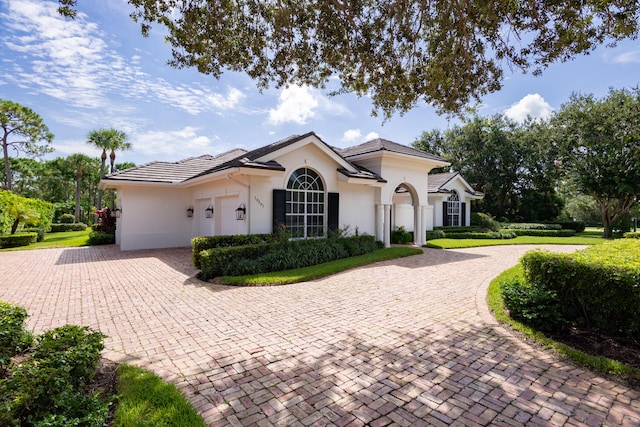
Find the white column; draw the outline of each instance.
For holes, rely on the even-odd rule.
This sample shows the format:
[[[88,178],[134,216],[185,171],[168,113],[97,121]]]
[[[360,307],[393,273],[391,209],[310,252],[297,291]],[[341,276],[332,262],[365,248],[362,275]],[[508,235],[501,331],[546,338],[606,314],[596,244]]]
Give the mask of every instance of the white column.
[[[381,203],[376,205],[375,221],[376,239],[384,242],[384,207]]]
[[[384,242],[385,248],[389,248],[391,244],[390,241],[390,231],[391,209],[391,205],[389,204],[385,204],[384,207]]]
[[[423,207],[417,204],[414,208],[414,216],[415,220],[414,233],[414,243],[419,246],[422,246],[424,243],[424,238],[425,234],[423,216]]]

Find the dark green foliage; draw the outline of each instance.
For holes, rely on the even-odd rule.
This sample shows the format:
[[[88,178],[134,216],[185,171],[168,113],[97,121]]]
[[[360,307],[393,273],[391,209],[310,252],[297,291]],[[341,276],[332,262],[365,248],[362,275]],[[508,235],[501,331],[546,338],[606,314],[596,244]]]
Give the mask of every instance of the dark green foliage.
[[[391,238],[391,243],[396,244],[407,244],[413,242],[413,235],[411,232],[407,232],[403,226],[395,228],[391,233],[390,240]]]
[[[98,245],[115,244],[115,236],[114,234],[95,231],[92,231],[89,236],[88,243],[90,245]]]
[[[87,225],[83,223],[59,223],[57,224],[55,223],[51,225],[50,233],[51,231],[52,233],[59,232],[82,231],[87,229]]]
[[[561,315],[561,302],[554,291],[531,285],[519,277],[514,277],[500,283],[501,295],[506,307],[509,311],[511,317],[537,329],[544,331],[553,331],[562,326],[565,322]]]
[[[561,308],[561,316],[571,322],[583,325],[612,334],[636,334],[640,332],[640,243],[634,239],[622,239],[594,246],[572,254],[558,254],[545,251],[531,251],[524,255],[521,260],[525,273],[525,278],[531,286],[554,292],[562,303]]]
[[[493,231],[497,231],[501,228],[501,224],[492,217],[491,215],[483,213],[477,212],[472,212],[470,218],[470,222],[472,226],[476,226],[481,228],[488,229]]]
[[[31,343],[32,337],[24,328],[24,321],[28,316],[27,312],[24,308],[3,302],[0,302],[0,373],[6,369],[9,362],[12,357],[28,348]]]
[[[439,227],[434,227],[434,230],[440,230],[444,232],[484,232],[488,229],[477,226],[437,226]]]
[[[502,232],[463,232],[459,233],[453,232],[445,232],[445,238],[456,239],[511,239],[516,237],[515,233],[508,231]]]
[[[445,238],[445,232],[441,230],[437,229],[433,229],[435,230],[427,231],[426,234],[426,240],[432,240],[436,239]]]
[[[30,233],[34,232],[38,234],[37,235],[36,241],[41,243],[44,239],[46,232],[44,228],[40,227],[38,228],[26,228],[22,230],[25,232]]]
[[[547,224],[541,223],[507,223],[502,225],[502,229],[510,229],[510,230],[514,229],[537,230],[559,230],[563,227],[559,224],[552,223]]]
[[[38,234],[36,233],[23,233],[19,234],[0,236],[0,248],[10,248],[14,247],[27,246],[32,243],[36,242]]]
[[[584,221],[553,221],[553,224],[557,224],[561,226],[562,229],[566,229],[573,230],[577,233],[580,233],[584,231],[586,227],[586,225]]]
[[[62,214],[59,219],[58,222],[62,224],[73,224],[75,221],[75,216],[72,214],[68,214],[64,213],[66,214]]]
[[[93,228],[97,232],[114,234],[116,227],[116,218],[112,216],[111,211],[107,206],[105,208],[95,211],[97,218],[97,222]]]
[[[518,236],[532,236],[555,237],[570,237],[576,234],[575,230],[567,229],[554,230],[544,229],[507,229],[503,230]]]
[[[192,239],[192,259],[195,267],[200,269],[201,267],[200,255],[202,251],[213,248],[237,246],[252,245],[256,245],[266,243],[271,243],[279,240],[283,236],[274,234],[250,234],[248,235],[207,236],[197,237]]]
[[[18,364],[8,366],[8,373],[0,381],[0,425],[49,427],[54,426],[71,426],[96,427],[103,426],[108,416],[109,402],[97,394],[87,394],[83,389],[94,376],[103,346],[104,335],[93,331],[86,327],[67,325],[45,333],[36,339],[34,351]],[[25,310],[7,305],[0,305],[8,315],[16,319],[13,325],[0,325],[3,331],[14,328],[14,339],[23,334],[19,325],[26,316]]]
[[[314,265],[347,257],[360,255],[382,248],[381,242],[376,242],[373,236],[364,236],[342,237],[338,238],[280,241],[242,246],[221,247],[204,250],[199,255],[201,267],[201,278],[205,280],[224,275],[233,276],[244,275],[286,270]]]

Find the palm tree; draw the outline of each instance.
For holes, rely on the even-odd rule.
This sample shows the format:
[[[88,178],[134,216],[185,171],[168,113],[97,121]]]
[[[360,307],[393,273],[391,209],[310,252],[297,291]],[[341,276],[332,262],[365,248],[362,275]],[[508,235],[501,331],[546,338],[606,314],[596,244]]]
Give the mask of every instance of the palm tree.
[[[122,131],[111,128],[109,129],[100,129],[91,131],[87,137],[87,142],[92,145],[103,150],[101,156],[101,169],[100,174],[101,180],[105,175],[105,165],[107,157],[107,150],[111,150],[111,174],[114,170],[115,150],[127,150],[131,148],[131,144],[126,141],[126,134]],[[102,208],[102,191],[101,188],[98,192],[98,208]]]
[[[80,203],[81,183],[83,175],[83,170],[90,167],[91,161],[85,154],[75,154],[68,156],[67,160],[73,169],[75,174],[76,180],[75,210],[74,214],[76,222],[80,222]]]

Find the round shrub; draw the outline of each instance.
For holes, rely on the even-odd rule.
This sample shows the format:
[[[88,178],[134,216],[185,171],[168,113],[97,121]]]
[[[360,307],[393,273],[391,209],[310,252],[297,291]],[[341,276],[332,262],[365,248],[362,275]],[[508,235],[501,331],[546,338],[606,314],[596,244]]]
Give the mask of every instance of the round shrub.
[[[60,217],[58,222],[64,224],[73,224],[75,221],[75,216],[72,214],[62,214]]]
[[[493,217],[487,214],[483,213],[476,212],[472,212],[470,218],[470,222],[472,226],[476,226],[494,231],[499,231],[501,227],[500,223],[496,221]]]
[[[548,290],[529,284],[521,278],[517,277],[500,282],[501,293],[505,306],[509,311],[509,315],[514,319],[522,322],[530,326],[543,331],[551,331],[556,330],[562,326],[565,322],[561,315],[561,303],[555,292]]]

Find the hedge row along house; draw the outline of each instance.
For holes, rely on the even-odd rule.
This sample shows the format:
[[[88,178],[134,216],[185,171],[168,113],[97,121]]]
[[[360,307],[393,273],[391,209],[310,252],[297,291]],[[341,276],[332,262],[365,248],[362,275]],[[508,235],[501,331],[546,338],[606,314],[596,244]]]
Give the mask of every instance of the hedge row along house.
[[[464,225],[469,223],[471,199],[482,197],[457,174],[428,175],[430,170],[450,165],[443,158],[384,139],[377,139],[346,149],[332,148],[314,133],[290,137],[251,151],[237,149],[215,156],[204,155],[175,162],[153,162],[112,174],[102,179],[101,188],[116,191],[118,196],[116,242],[124,250],[190,246],[191,239],[197,236],[268,233],[284,229],[295,238],[311,238],[327,236],[330,231],[345,228],[375,236],[389,247],[391,230],[400,226],[414,233],[415,244],[424,245],[426,231],[437,225]]]

